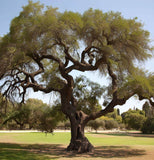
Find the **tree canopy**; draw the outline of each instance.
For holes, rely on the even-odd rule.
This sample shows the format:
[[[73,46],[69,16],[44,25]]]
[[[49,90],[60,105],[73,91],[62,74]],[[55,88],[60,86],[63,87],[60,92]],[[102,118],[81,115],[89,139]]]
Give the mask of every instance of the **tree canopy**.
[[[72,70],[87,71],[100,70],[100,74],[108,74],[111,80],[108,91],[112,93],[113,91],[120,96],[125,94],[129,96],[128,92],[133,88],[133,92],[138,92],[146,90],[145,96],[149,98],[153,91],[151,87],[153,80],[153,75],[148,75],[136,67],[136,61],[144,61],[151,56],[149,51],[153,50],[152,49],[149,44],[149,32],[144,30],[143,29],[143,25],[135,19],[126,19],[122,17],[120,13],[108,12],[110,13],[103,13],[102,11],[90,9],[81,15],[82,14],[67,11],[60,14],[56,8],[49,7],[45,10],[43,9],[43,5],[29,1],[29,5],[24,7],[20,15],[12,20],[9,33],[1,38],[0,48],[1,64],[2,68],[1,78],[9,77],[9,80],[6,80],[4,85],[10,87],[5,87],[5,94],[8,95],[17,91],[24,97],[27,88],[32,88],[36,91],[40,90],[44,92],[58,91],[66,85],[70,78],[68,75]],[[150,77],[151,82],[148,81]],[[81,48],[85,48],[82,51]],[[126,85],[128,89],[126,90]]]
[[[19,15],[12,20],[9,33],[0,39],[0,61],[1,69],[0,73],[1,85],[1,92],[7,97],[13,100],[18,100],[24,102],[27,89],[32,88],[34,92],[41,91],[45,93],[49,93],[53,91],[60,93],[61,99],[61,110],[69,117],[71,124],[72,137],[68,150],[76,149],[76,139],[81,139],[81,146],[76,150],[83,152],[93,149],[91,145],[82,145],[83,138],[86,144],[89,144],[87,140],[83,135],[84,127],[89,120],[95,119],[109,112],[111,112],[116,105],[122,105],[131,97],[137,94],[140,100],[147,98],[153,106],[154,84],[154,75],[143,70],[138,64],[145,61],[152,56],[152,48],[150,45],[149,32],[143,29],[143,24],[136,19],[138,18],[126,19],[118,12],[112,12],[103,13],[102,11],[90,9],[86,11],[82,14],[69,11],[65,11],[64,13],[60,13],[57,8],[49,7],[45,7],[38,2],[34,3],[29,0],[29,4],[23,8]],[[83,112],[77,110],[77,97],[75,97],[73,93],[74,87],[74,80],[71,74],[74,71],[78,71],[82,72],[89,71],[95,71],[97,70],[109,79],[109,83],[104,89],[103,95],[106,101],[105,109],[91,113],[88,115]]]

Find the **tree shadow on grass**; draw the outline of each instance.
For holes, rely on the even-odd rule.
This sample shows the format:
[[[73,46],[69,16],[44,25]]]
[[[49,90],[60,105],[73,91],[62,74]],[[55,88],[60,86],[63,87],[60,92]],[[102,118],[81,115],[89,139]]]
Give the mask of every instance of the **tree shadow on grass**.
[[[118,132],[112,132],[110,133],[89,133],[92,134],[96,135],[100,135],[104,136],[102,135],[116,136],[125,136],[138,137],[143,137],[150,138],[154,138],[154,134],[149,134],[135,133],[136,132],[132,133],[134,132],[130,133],[124,132],[125,133],[121,132],[122,133]]]
[[[145,150],[135,149],[130,148],[132,147],[126,146],[103,146],[95,147],[95,151],[92,153],[77,154],[76,152],[67,152],[65,148],[67,147],[57,144],[43,144],[45,145],[35,144],[30,145],[24,144],[18,144],[4,143],[0,143],[0,160],[42,160],[57,159],[62,157],[65,158],[81,157],[88,158],[104,158],[112,158],[114,157],[119,158],[141,156],[146,154]]]
[[[95,147],[95,151],[93,155],[91,156],[96,157],[112,158],[114,157],[119,158],[138,156],[146,155],[146,151],[145,150],[137,149],[132,148],[128,146],[101,146],[99,147]]]
[[[126,133],[113,132],[109,133],[102,133],[96,132],[98,133],[94,132],[96,133],[93,132],[88,133],[91,135],[102,135],[103,137],[103,135],[116,136],[128,136],[128,134]]]
[[[24,144],[20,144],[4,143],[0,143],[0,160],[47,160],[51,159],[46,155],[47,151],[49,151],[49,146],[47,145],[40,145],[36,144],[32,145]],[[50,149],[58,148],[58,145],[52,145],[51,144]],[[57,155],[55,158],[53,155],[52,159],[57,159]]]

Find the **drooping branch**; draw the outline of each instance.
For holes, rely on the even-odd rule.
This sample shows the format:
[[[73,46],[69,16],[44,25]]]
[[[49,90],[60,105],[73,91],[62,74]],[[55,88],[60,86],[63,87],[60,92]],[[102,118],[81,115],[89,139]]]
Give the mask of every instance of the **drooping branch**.
[[[39,66],[38,70],[31,73],[27,72],[26,70],[21,68],[22,67],[15,67],[14,70],[11,71],[7,73],[7,77],[10,77],[11,79],[4,82],[5,83],[1,86],[1,90],[2,88],[6,88],[3,94],[4,95],[8,97],[10,97],[10,95],[13,95],[14,91],[17,90],[18,90],[19,94],[22,98],[22,101],[20,102],[24,102],[26,91],[29,88],[33,88],[34,92],[39,91],[43,91],[44,93],[48,93],[52,91],[56,91],[60,92],[60,89],[49,86],[43,86],[40,84],[35,80],[35,76],[39,75],[39,74],[43,73],[44,69],[43,65],[40,58],[36,58],[36,55],[33,59],[38,65]]]

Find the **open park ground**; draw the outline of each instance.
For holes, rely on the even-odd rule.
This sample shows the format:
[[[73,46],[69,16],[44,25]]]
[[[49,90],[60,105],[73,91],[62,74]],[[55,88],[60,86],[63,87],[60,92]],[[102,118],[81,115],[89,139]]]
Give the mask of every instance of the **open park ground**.
[[[59,160],[57,159],[63,160],[67,160],[71,159],[76,160],[102,160],[100,159],[107,160],[154,160],[154,135],[145,135],[134,133],[111,133],[113,132],[107,133],[87,133],[86,135],[90,141],[95,147],[95,151],[93,153],[79,154],[72,152],[66,152],[66,147],[69,143],[70,139],[70,132],[56,132],[52,134],[48,134],[37,132],[13,133],[15,132],[4,133],[0,132],[0,160]]]

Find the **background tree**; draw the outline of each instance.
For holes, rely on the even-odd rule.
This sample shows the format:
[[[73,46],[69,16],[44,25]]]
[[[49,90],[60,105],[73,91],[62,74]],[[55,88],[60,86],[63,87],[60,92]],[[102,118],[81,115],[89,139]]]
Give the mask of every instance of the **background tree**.
[[[14,121],[13,125],[14,127],[13,129],[26,129],[24,128],[31,129],[36,129],[36,128],[40,121],[40,114],[43,114],[43,111],[47,108],[47,104],[44,104],[41,100],[35,99],[28,99],[25,104],[23,104],[15,103],[14,105],[10,105],[8,108],[8,110],[4,117],[3,124],[4,125],[13,126],[11,125],[12,121]],[[10,128],[12,129],[12,127]],[[21,127],[18,127],[19,126]]]
[[[150,118],[154,117],[154,107],[150,106],[148,102],[145,102],[143,105],[142,110],[145,111],[145,116],[149,118]]]
[[[141,127],[142,133],[153,133],[154,131],[154,107],[150,106],[148,102],[145,102],[143,105],[142,109],[145,111],[146,120],[143,124],[142,129]]]
[[[95,119],[97,120],[89,121],[87,125],[90,127],[92,128],[90,129],[94,129],[96,132],[97,134],[97,130],[101,127],[101,128],[105,128],[105,122],[104,121],[100,119]]]
[[[42,102],[42,100],[34,99],[29,99],[24,103],[26,104],[15,104],[14,106],[10,106],[9,109],[9,110],[2,120],[1,124],[6,125],[12,128],[7,128],[10,129],[36,129],[45,132],[49,132],[49,133],[53,132],[53,130],[57,125],[59,122],[60,121],[64,121],[65,119],[64,115],[61,111],[60,113],[60,105],[50,106]]]
[[[142,133],[147,134],[152,134],[154,131],[154,117],[150,117],[148,118],[147,118],[145,122],[144,121],[143,125],[141,129]]]
[[[118,123],[122,123],[122,117],[118,114],[120,114],[119,111],[119,109],[114,109],[114,111],[105,115],[108,116],[106,117],[113,118],[113,120],[117,121]]]
[[[128,111],[123,113],[122,115],[123,121],[126,125],[127,128],[130,129],[140,130],[142,128],[143,124],[144,123],[146,119],[145,114],[145,112],[138,109],[137,110],[133,110],[129,109]]]
[[[39,126],[41,122],[39,121],[41,121],[41,117],[45,116],[44,113],[45,115],[48,109],[49,111],[50,106],[44,103],[43,102],[42,100],[34,99],[28,99],[24,105],[24,108],[28,108],[29,110],[29,115],[27,117],[27,122],[29,126],[29,129],[39,129]]]
[[[112,119],[108,119],[110,120],[105,120],[105,128],[109,130],[114,129],[119,127],[119,126],[117,122],[118,121],[116,121]]]
[[[154,75],[144,71],[140,68],[137,68],[136,62],[143,62],[151,57],[151,51],[152,49],[149,44],[149,32],[144,30],[142,24],[135,19],[126,19],[122,17],[120,13],[109,12],[107,13],[102,13],[102,11],[90,9],[82,14],[67,11],[63,13],[59,13],[56,8],[48,7],[45,10],[43,5],[29,1],[28,5],[24,7],[22,12],[12,20],[10,27],[10,32],[1,39],[0,44],[0,57],[5,60],[0,62],[2,64],[7,62],[7,66],[3,71],[1,75],[1,91],[4,95],[13,100],[17,99],[24,103],[25,96],[27,89],[32,88],[34,92],[41,91],[45,93],[58,92],[61,98],[61,111],[69,118],[71,125],[71,140],[67,150],[76,150],[79,152],[93,151],[93,146],[84,135],[84,128],[88,121],[93,120],[112,111],[116,105],[123,105],[131,97],[137,94],[140,100],[143,99],[149,99],[150,103],[153,103],[152,98],[154,94],[153,85]],[[77,109],[77,98],[73,95],[74,85],[74,77],[70,74],[74,71],[86,72],[84,71],[97,71],[109,78],[109,82],[103,93],[104,97],[107,102],[104,109],[93,113],[87,114],[82,111]]]
[[[9,100],[8,102],[5,97],[2,96],[2,94],[0,94],[0,128],[2,128],[2,124],[4,120],[6,117],[6,116],[10,109],[10,107],[12,107],[10,103],[9,104]]]
[[[102,116],[100,119],[104,121],[105,125],[104,127],[105,129],[109,129],[110,131],[110,129],[121,128],[123,129],[122,120],[122,118],[119,114],[118,116],[119,112],[118,109],[114,109],[114,111],[105,115],[106,116]]]
[[[15,104],[17,105],[13,107],[11,111],[11,112],[8,113],[7,116],[3,122],[3,125],[7,124],[5,123],[12,121],[10,122],[14,121],[13,126],[15,127],[11,129],[18,129],[17,125],[18,125],[20,130],[21,130],[25,129],[25,125],[28,124],[29,117],[30,111],[31,110],[23,105],[22,106],[18,104]],[[16,127],[15,125],[16,123]]]

